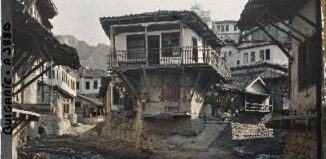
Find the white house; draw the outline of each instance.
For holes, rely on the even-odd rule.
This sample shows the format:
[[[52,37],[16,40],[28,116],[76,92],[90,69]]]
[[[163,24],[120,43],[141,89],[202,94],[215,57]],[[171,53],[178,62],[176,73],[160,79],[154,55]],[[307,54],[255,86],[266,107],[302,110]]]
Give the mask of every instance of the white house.
[[[108,74],[106,71],[99,69],[91,69],[84,67],[83,67],[79,69],[78,72],[79,77],[76,84],[77,93],[79,94],[90,95],[95,95],[99,93],[99,90],[101,86],[101,78],[104,77],[108,76]]]
[[[254,64],[258,62],[265,62],[275,64],[284,65],[288,65],[288,60],[286,56],[280,49],[276,44],[269,42],[256,42],[250,41],[252,42],[245,42],[241,43],[236,46],[232,45],[228,46],[226,46],[221,49],[222,57],[224,57],[229,67],[232,67],[242,65],[249,65]]]
[[[44,83],[49,85],[56,86],[65,91],[71,95],[75,97],[77,96],[76,87],[76,83],[78,76],[77,72],[76,71],[64,66],[56,66],[52,69],[51,73],[49,72],[45,74],[44,79]],[[45,66],[48,67],[50,66]]]
[[[217,36],[225,42],[228,43],[238,43],[239,41],[241,31],[238,29],[237,25],[237,21],[231,20],[225,20],[223,21],[218,21],[212,22],[212,28],[217,34]]]
[[[34,131],[38,131],[39,135],[62,135],[67,128],[71,127],[71,125],[77,122],[77,117],[75,113],[75,98],[77,97],[76,86],[76,81],[78,76],[76,71],[68,67],[59,65],[54,67],[46,73],[44,77],[39,80],[38,91],[38,101],[41,103],[53,103],[55,112],[54,114],[50,114],[42,115],[40,121],[36,123],[39,129],[34,129]],[[46,66],[47,69],[50,66]]]

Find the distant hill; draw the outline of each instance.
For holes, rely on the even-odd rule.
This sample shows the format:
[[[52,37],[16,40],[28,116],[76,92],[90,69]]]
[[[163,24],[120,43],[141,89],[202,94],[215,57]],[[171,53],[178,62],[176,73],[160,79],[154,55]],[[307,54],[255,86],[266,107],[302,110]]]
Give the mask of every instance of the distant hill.
[[[91,46],[86,43],[86,42],[79,40],[73,36],[71,35],[57,35],[56,38],[57,38],[59,42],[67,44],[69,46],[76,48],[77,51],[79,56],[80,62],[82,66],[86,66],[93,69],[101,69],[106,70],[107,68],[107,59],[106,55],[107,55],[110,49],[110,46],[103,44],[99,44],[96,46]]]

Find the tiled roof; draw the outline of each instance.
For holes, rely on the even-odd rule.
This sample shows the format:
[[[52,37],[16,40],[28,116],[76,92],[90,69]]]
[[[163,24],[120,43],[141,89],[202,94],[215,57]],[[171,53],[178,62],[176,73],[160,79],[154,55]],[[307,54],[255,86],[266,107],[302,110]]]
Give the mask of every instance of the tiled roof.
[[[257,78],[251,78],[248,76],[249,77],[243,76],[245,77],[233,77],[225,83],[223,84],[220,83],[216,85],[218,87],[216,88],[220,90],[233,91],[237,91],[241,92],[245,91],[246,87]]]
[[[133,14],[121,16],[105,17],[101,17],[100,20],[101,25],[102,23],[102,28],[103,28],[108,37],[110,37],[110,29],[112,25],[119,25],[143,23],[156,22],[170,21],[174,21],[178,20],[181,21],[193,30],[198,34],[208,41],[211,45],[215,46],[219,46],[223,45],[223,43],[220,39],[219,40],[215,34],[208,26],[195,12],[189,11],[166,11],[158,10],[160,11],[153,12],[149,12],[138,14]]]
[[[259,68],[264,68],[262,69],[268,68],[281,71],[283,72],[287,72],[288,70],[287,66],[279,65],[280,64],[275,64],[264,62],[257,62],[257,63],[249,65],[243,65],[232,67],[230,68],[232,72],[240,70],[247,70],[249,71],[250,69]]]
[[[247,86],[252,82],[258,78],[258,77],[262,79],[263,81],[271,79],[284,78],[286,78],[288,74],[287,73],[286,68],[282,67],[279,65],[264,63],[259,64],[250,66],[242,66],[233,69],[232,76],[226,83],[222,84],[217,84],[217,89],[221,90],[234,91],[240,91],[240,92],[244,91]]]
[[[294,16],[299,9],[306,3],[310,0],[251,0],[247,2],[247,3],[241,14],[240,19],[238,22],[238,27],[242,30],[247,30],[252,28],[267,21],[275,23],[276,22],[287,20]],[[271,14],[278,18],[277,19],[273,18],[272,18],[268,15]]]
[[[97,98],[93,98],[83,95],[78,94],[77,97],[79,97],[83,99],[93,103],[99,106],[103,106],[104,104],[102,100]]]
[[[89,69],[85,67],[81,67],[78,71],[78,75],[81,77],[104,77],[108,76],[108,75],[107,71],[100,69]]]

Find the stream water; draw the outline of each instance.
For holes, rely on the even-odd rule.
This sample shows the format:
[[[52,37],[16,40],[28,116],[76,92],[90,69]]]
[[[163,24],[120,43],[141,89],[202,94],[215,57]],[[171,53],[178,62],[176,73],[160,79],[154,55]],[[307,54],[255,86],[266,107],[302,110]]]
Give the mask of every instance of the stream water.
[[[167,158],[186,159],[195,159],[199,158],[212,159],[269,159],[283,159],[282,155],[261,154],[255,155],[249,155],[245,152],[241,153],[242,151],[241,147],[235,149],[240,154],[245,154],[242,156],[232,155],[228,154],[224,155],[218,155],[211,152],[172,152],[164,155],[142,154],[139,153],[121,150],[111,150],[100,148],[98,145],[90,144],[77,140],[73,137],[61,137],[59,138],[47,138],[36,140],[27,144],[23,146],[18,146],[18,153],[19,159],[26,159],[30,158],[37,159],[150,159],[163,159]]]

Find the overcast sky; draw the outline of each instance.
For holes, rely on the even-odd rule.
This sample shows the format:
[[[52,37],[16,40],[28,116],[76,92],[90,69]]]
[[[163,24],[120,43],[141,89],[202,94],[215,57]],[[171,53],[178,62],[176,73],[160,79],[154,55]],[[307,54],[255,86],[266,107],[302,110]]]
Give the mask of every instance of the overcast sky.
[[[53,31],[55,35],[74,35],[77,39],[85,41],[89,44],[94,45],[101,43],[109,44],[109,40],[106,36],[99,22],[99,17],[116,16],[154,11],[161,10],[189,10],[194,3],[196,2],[202,5],[204,10],[209,10],[213,20],[238,20],[241,12],[247,0],[53,0],[58,10],[58,15],[52,20],[54,27]]]

